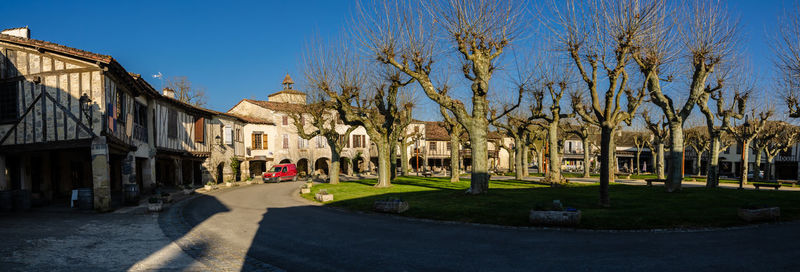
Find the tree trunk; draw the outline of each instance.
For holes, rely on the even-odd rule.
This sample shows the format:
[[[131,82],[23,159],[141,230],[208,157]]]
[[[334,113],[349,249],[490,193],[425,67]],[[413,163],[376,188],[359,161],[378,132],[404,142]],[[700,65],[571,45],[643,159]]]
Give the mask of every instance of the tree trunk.
[[[522,180],[526,176],[524,169],[526,168],[523,161],[524,158],[525,146],[523,139],[519,137],[514,138],[515,145],[513,159],[514,157],[514,163],[516,171],[515,172],[515,178],[518,180]]]
[[[522,172],[524,177],[530,176],[529,175],[529,170],[528,166],[529,162],[529,158],[530,150],[527,144],[523,144],[522,147]]]
[[[742,153],[741,174],[739,186],[739,189],[743,189],[743,185],[746,185],[748,181],[748,177],[747,177],[749,165],[748,160],[749,162],[749,139],[748,141],[744,141],[740,144],[742,144]]]
[[[774,178],[772,177],[773,173],[772,167],[774,164],[774,157],[767,156],[767,165],[765,173],[765,176],[766,180],[777,180],[777,178],[772,179]]]
[[[665,184],[666,190],[668,192],[676,192],[681,190],[681,185],[683,177],[682,168],[683,164],[684,138],[681,121],[672,121],[669,126],[670,132],[670,144],[671,142],[670,156],[667,177]]]
[[[664,144],[660,142],[658,144],[657,152],[656,167],[656,171],[658,179],[666,179],[665,174],[665,159]]]
[[[339,184],[340,178],[339,180],[340,166],[339,162],[340,158],[340,152],[336,150],[336,149],[332,144],[331,146],[329,141],[329,144],[331,152],[331,166],[329,170],[329,183],[332,184]]]
[[[636,157],[636,171],[637,175],[641,175],[640,160],[641,149],[640,148],[637,150]]]
[[[459,145],[460,143],[459,136],[455,134],[451,134],[450,141],[451,145],[450,150],[450,182],[460,182],[460,156],[459,152],[460,150]]]
[[[615,180],[613,175],[612,168],[614,164],[614,150],[615,146],[613,140],[614,128],[601,127],[601,144],[600,167],[600,205],[604,207],[610,207],[609,184]]]
[[[547,178],[551,184],[561,183],[565,182],[561,174],[561,162],[558,141],[558,122],[554,122],[549,125],[548,130],[548,140],[549,166]]]
[[[582,138],[583,152],[583,162],[584,166],[583,175],[584,178],[589,178],[590,176],[590,155],[591,151],[589,146],[588,143],[588,138],[584,138],[583,140]]]
[[[391,168],[390,161],[390,150],[388,141],[384,140],[378,140],[381,141],[376,143],[376,147],[378,154],[378,183],[374,186],[380,188],[387,187],[391,186],[391,176],[390,172]]]
[[[338,184],[339,182],[340,168],[340,154],[337,152],[332,152],[331,159],[331,164],[328,174],[329,172],[329,183],[332,184]]]
[[[398,141],[393,143],[390,143],[390,151],[389,155],[390,169],[390,178],[393,182],[397,176],[397,149],[399,145]]]
[[[756,169],[754,169],[754,180],[756,181],[760,179],[760,175],[759,175],[761,167],[761,163],[762,155],[764,148],[759,148],[758,150],[754,150],[756,151],[755,158],[755,165]]]
[[[488,191],[489,180],[488,167],[488,145],[487,141],[488,123],[486,119],[481,120],[475,119],[472,125],[468,130],[470,139],[472,161],[471,168],[471,186],[467,192],[473,195],[487,193]]]
[[[400,146],[401,151],[400,149],[401,164],[401,175],[405,176],[409,175],[408,171],[409,169],[408,162],[409,164],[408,151],[408,144],[405,138],[401,140]]]
[[[707,173],[707,178],[706,187],[711,188],[716,188],[719,184],[719,151],[721,143],[720,142],[720,136],[715,136],[712,140],[712,144],[710,152]]]

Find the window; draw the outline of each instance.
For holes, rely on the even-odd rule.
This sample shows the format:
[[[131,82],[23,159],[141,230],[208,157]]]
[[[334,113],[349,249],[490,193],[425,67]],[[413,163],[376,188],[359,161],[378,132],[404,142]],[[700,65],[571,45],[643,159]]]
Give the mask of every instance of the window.
[[[452,143],[451,142],[447,142],[446,145],[447,150],[451,150],[452,146]]]
[[[241,129],[235,129],[235,141],[240,142],[242,141],[242,134]]]
[[[282,125],[287,126],[288,124],[288,116],[282,116]]]
[[[0,123],[4,123],[13,122],[17,120],[18,116],[18,103],[17,82],[8,82],[0,84]]]
[[[737,146],[736,149],[736,154],[742,154],[742,145],[738,143],[735,145]]]
[[[262,140],[262,134],[258,133],[260,134],[253,133],[252,136],[252,141],[251,145],[253,150],[263,149]]]
[[[204,142],[204,138],[205,134],[204,131],[205,125],[204,118],[202,117],[195,117],[194,128],[194,138],[195,142],[202,143]]]
[[[225,126],[223,129],[223,133],[224,143],[229,145],[233,144],[233,131],[232,127],[228,126]]]
[[[344,135],[339,135],[339,143],[341,146],[342,144],[344,148],[349,148],[350,146],[349,142],[350,144],[349,138]]]
[[[289,138],[287,134],[284,134],[283,137],[283,149],[288,149],[289,147]]]
[[[168,111],[168,137],[171,138],[177,138],[178,125],[177,122],[177,112],[175,109],[169,108]]]
[[[298,148],[301,149],[305,149],[307,146],[307,140],[302,138],[298,136]]]
[[[134,104],[134,123],[141,126],[146,127],[147,123],[147,111],[146,106],[140,103],[136,102]]]
[[[353,135],[353,147],[356,148],[364,148],[366,147],[365,142],[365,135]]]
[[[126,114],[127,112],[125,108],[126,104],[124,92],[123,94],[118,88],[116,95],[116,106],[115,119],[117,119],[117,123],[120,124],[125,125],[126,119]]]
[[[430,142],[429,146],[429,150],[431,151],[435,151],[437,148],[437,143],[435,142]]]
[[[316,139],[317,139],[316,142],[317,148],[325,148],[326,146],[326,138],[321,136],[317,136]]]

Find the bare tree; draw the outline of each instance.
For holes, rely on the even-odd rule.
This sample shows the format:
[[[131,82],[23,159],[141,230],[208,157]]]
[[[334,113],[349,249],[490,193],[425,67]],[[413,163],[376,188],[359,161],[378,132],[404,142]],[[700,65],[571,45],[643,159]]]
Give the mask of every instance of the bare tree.
[[[641,116],[646,126],[646,127],[651,133],[652,137],[646,142],[652,153],[655,152],[654,156],[655,160],[654,169],[658,179],[665,179],[665,156],[664,152],[666,143],[670,133],[667,122],[665,122],[663,115],[660,122],[651,121],[651,116],[647,110],[643,110]]]
[[[380,67],[373,69],[369,69],[345,46],[341,47],[311,49],[305,57],[305,75],[310,86],[316,90],[324,93],[333,101],[333,105],[343,123],[352,126],[363,126],[375,145],[378,153],[378,181],[375,187],[387,187],[391,185],[392,174],[390,172],[394,163],[389,161],[400,136],[411,121],[411,113],[413,106],[410,96],[400,89],[414,81],[404,77],[399,71],[386,67]]]
[[[515,1],[479,0],[475,1],[459,0],[426,1],[421,5],[403,1],[388,1],[378,6],[376,13],[362,7],[360,20],[356,24],[358,37],[376,58],[378,62],[390,65],[416,80],[426,95],[440,105],[448,109],[469,134],[472,158],[471,186],[467,193],[480,194],[488,192],[488,144],[487,137],[489,125],[489,103],[487,96],[490,90],[490,81],[497,67],[497,63],[504,50],[517,36],[521,31],[519,24],[524,9]],[[449,87],[443,84],[437,86],[431,78],[436,62],[447,56],[435,50],[438,45],[442,45],[445,51],[454,50],[462,63],[462,72],[465,79],[470,82],[470,88],[472,92],[471,113],[464,103],[448,95]],[[444,34],[443,43],[437,42],[434,31]],[[494,118],[500,118],[515,107],[510,107]]]
[[[725,98],[725,88],[714,90],[707,88],[704,94],[697,100],[697,104],[706,120],[706,126],[711,142],[708,166],[708,173],[706,177],[706,187],[713,188],[719,186],[719,153],[728,148],[733,142],[726,134],[733,120],[744,118],[745,110],[751,89],[748,88],[745,92],[741,93],[739,87],[745,85],[735,84],[733,87],[734,91],[733,100],[729,105],[726,105]],[[716,108],[713,112],[709,104],[711,100],[715,100]],[[723,82],[721,79],[716,82]]]
[[[789,116],[793,118],[800,118],[800,5],[796,1],[792,8],[786,10],[786,13],[779,16],[779,21],[776,25],[778,31],[777,36],[773,42],[773,50],[776,55],[776,64],[784,94],[785,101],[789,109]]]
[[[329,173],[329,184],[339,184],[340,164],[341,152],[346,145],[339,140],[343,137],[347,139],[349,136],[357,127],[353,126],[337,130],[337,113],[329,111],[333,106],[332,101],[326,101],[321,98],[313,101],[305,106],[305,111],[301,112],[289,112],[289,116],[292,118],[297,132],[300,137],[306,140],[310,140],[315,137],[319,136],[324,138],[330,148],[331,154],[331,165]],[[310,117],[306,126],[306,117]],[[338,132],[344,130],[342,134]]]
[[[443,123],[445,130],[449,133],[450,139],[449,138],[450,148],[450,182],[458,182],[460,179],[460,153],[459,155],[461,138],[464,131],[463,127],[453,118],[445,107],[440,106],[440,112],[443,117]]]
[[[698,176],[701,175],[702,158],[702,154],[710,150],[711,146],[711,140],[707,130],[703,128],[699,127],[692,127],[694,128],[684,129],[685,137],[684,135],[686,144],[691,148],[696,156],[693,174]]]
[[[782,121],[768,121],[764,128],[753,140],[753,147],[756,157],[755,159],[757,171],[761,169],[762,152],[766,157],[767,164],[765,178],[769,180],[773,179],[773,173],[772,168],[774,164],[774,158],[781,153],[785,151],[797,142],[798,131],[797,128]]]
[[[578,3],[574,1],[568,1],[563,5],[554,4],[554,21],[549,26],[560,43],[560,48],[565,51],[573,62],[582,80],[586,85],[591,102],[587,105],[580,95],[574,95],[572,100],[574,111],[586,120],[600,127],[601,135],[600,204],[606,207],[610,206],[608,186],[614,179],[612,171],[615,147],[613,135],[621,122],[630,123],[645,94],[643,86],[634,90],[629,85],[629,75],[626,68],[635,49],[635,41],[652,36],[653,29],[648,28],[648,21],[657,19],[659,14],[660,1],[619,0],[613,2],[599,0],[588,3]],[[606,88],[602,97],[598,88]],[[602,79],[598,74],[603,73]]]
[[[686,11],[686,18],[675,18],[676,21],[684,23],[680,29],[682,45],[687,51],[687,57],[692,68],[687,98],[682,105],[676,104],[675,98],[668,95],[663,90],[661,81],[672,81],[672,75],[662,76],[669,70],[664,66],[670,62],[673,52],[669,33],[674,33],[664,5],[660,5],[657,13],[662,15],[649,22],[655,30],[651,36],[638,40],[641,50],[636,51],[633,57],[644,77],[651,101],[662,109],[670,128],[670,158],[668,165],[669,172],[665,186],[669,193],[681,190],[684,143],[683,126],[697,102],[707,88],[706,81],[720,63],[730,57],[735,41],[737,28],[735,22],[729,18],[724,7],[717,2],[696,0],[685,3]],[[711,87],[712,91],[720,88],[719,82],[716,87]]]
[[[583,178],[590,178],[591,169],[590,162],[592,151],[590,141],[593,136],[598,134],[597,128],[589,122],[585,122],[582,118],[575,118],[581,120],[575,124],[568,126],[570,127],[567,131],[567,133],[572,134],[578,137],[581,141],[583,148]]]
[[[207,102],[207,98],[205,92],[205,88],[201,87],[193,87],[191,81],[190,82],[186,76],[178,76],[167,79],[165,87],[171,89],[175,92],[175,99],[192,105],[201,107],[205,106]]]
[[[739,126],[728,125],[727,130],[742,148],[742,159],[741,176],[739,186],[741,190],[744,184],[747,184],[747,181],[750,143],[762,130],[773,113],[772,110],[763,111],[757,113],[754,109],[750,113],[745,115],[745,121]]]
[[[503,130],[504,134],[510,137],[514,140],[514,146],[510,150],[514,152],[511,157],[513,158],[515,171],[515,177],[517,180],[521,180],[526,176],[525,169],[528,169],[525,161],[526,139],[530,131],[530,126],[532,125],[530,116],[524,116],[519,113],[510,113],[504,118],[504,122],[496,121],[492,124]]]
[[[636,155],[635,160],[636,168],[635,166],[636,173],[637,175],[641,175],[641,168],[640,157],[644,147],[649,139],[649,137],[647,134],[640,131],[637,131],[637,132],[633,134],[634,145],[636,149]]]

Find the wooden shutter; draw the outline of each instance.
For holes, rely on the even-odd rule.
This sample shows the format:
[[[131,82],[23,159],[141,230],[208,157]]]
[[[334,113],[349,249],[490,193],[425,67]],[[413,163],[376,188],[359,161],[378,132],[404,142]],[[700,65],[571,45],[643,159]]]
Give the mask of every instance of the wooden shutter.
[[[268,150],[268,134],[263,134],[262,136],[263,146],[262,144],[262,149],[267,150]]]
[[[361,146],[362,148],[366,148],[365,139],[366,139],[365,135],[361,135],[360,137],[361,141]]]
[[[256,139],[255,135],[257,134],[253,133],[251,135],[251,149],[256,149]]]
[[[195,142],[201,143],[204,142],[204,118],[202,117],[196,117],[195,122],[195,127],[194,134]]]

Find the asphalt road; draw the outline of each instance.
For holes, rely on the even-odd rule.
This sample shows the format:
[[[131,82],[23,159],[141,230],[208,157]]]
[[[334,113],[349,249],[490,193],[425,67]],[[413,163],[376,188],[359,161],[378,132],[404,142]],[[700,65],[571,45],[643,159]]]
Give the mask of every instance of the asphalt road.
[[[250,186],[193,199],[182,207],[182,217],[194,233],[200,233],[212,243],[246,254],[243,258],[267,263],[288,271],[573,271],[773,271],[797,271],[800,267],[800,223],[796,222],[723,230],[684,232],[605,232],[509,228],[405,219],[391,216],[355,213],[315,206],[293,195],[300,182]]]

